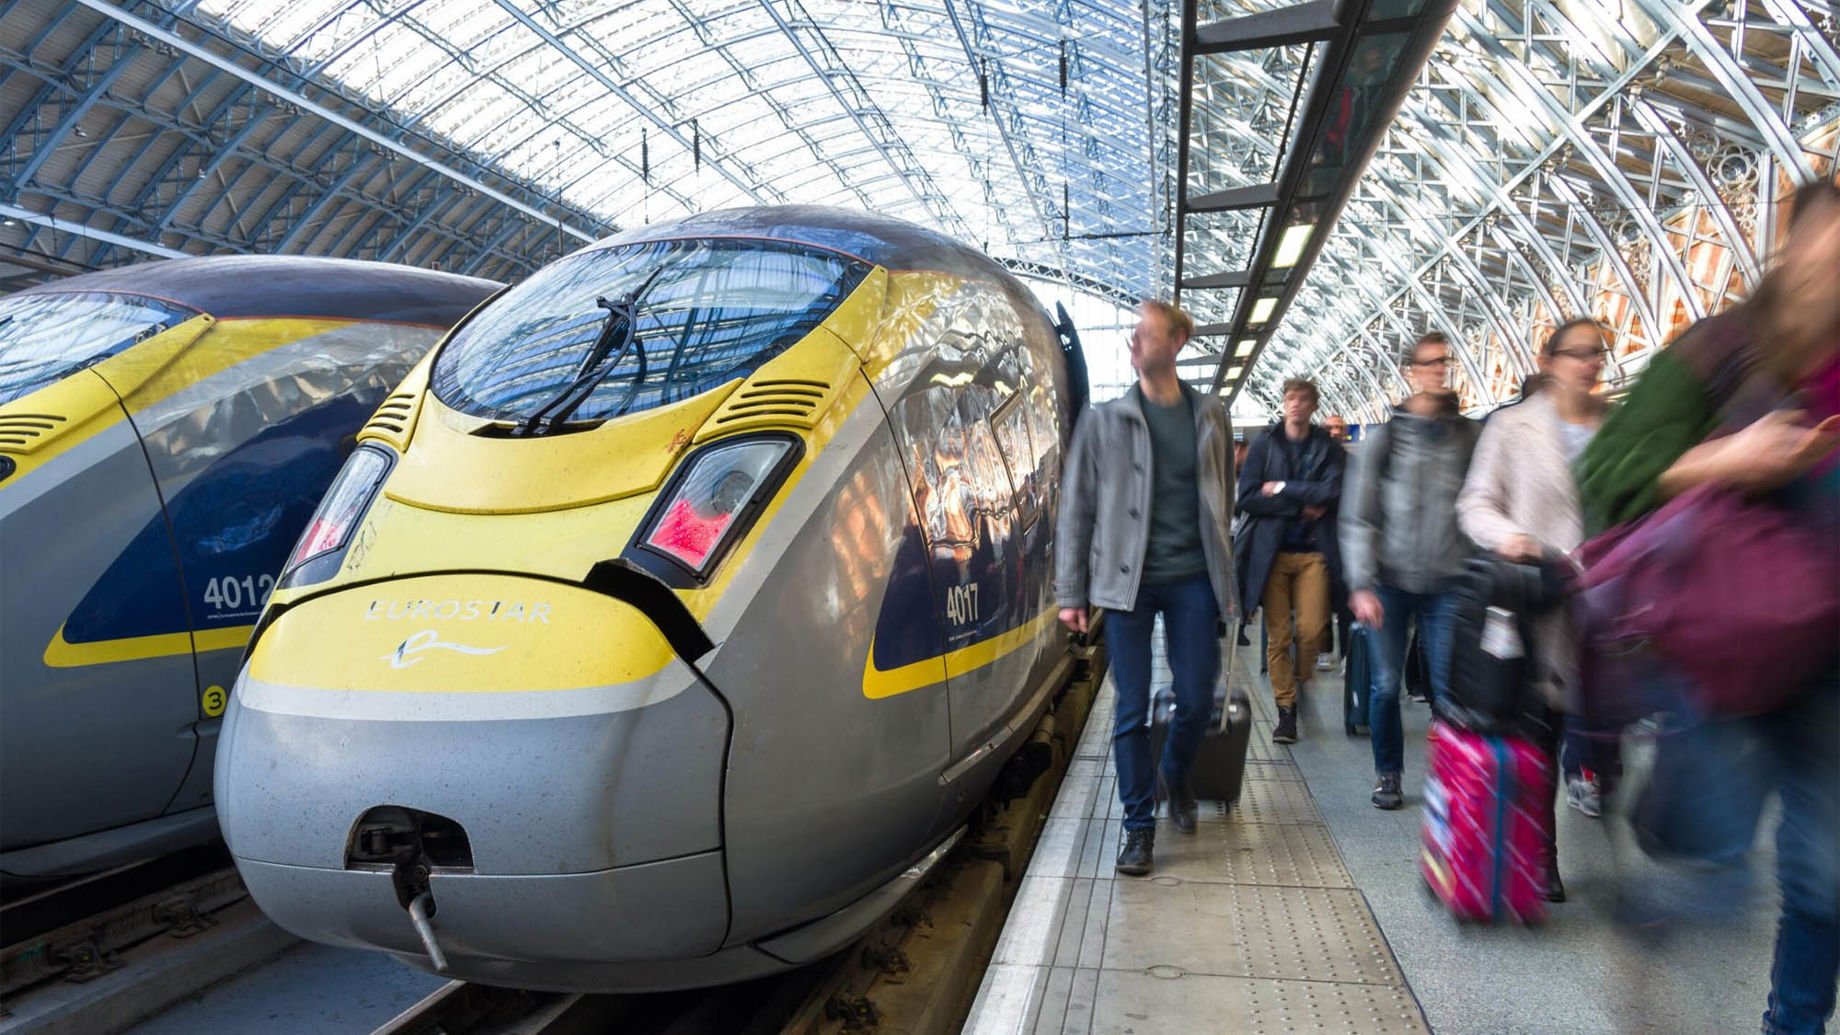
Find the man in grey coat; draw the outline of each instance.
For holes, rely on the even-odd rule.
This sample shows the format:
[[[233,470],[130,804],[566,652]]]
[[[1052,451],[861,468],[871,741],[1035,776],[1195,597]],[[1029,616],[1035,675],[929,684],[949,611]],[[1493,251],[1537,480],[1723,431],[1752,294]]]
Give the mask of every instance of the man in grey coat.
[[[1407,376],[1415,392],[1366,438],[1354,461],[1351,487],[1344,497],[1338,534],[1354,618],[1367,628],[1371,662],[1369,721],[1376,772],[1372,803],[1383,810],[1402,807],[1403,739],[1399,695],[1409,620],[1416,619],[1434,699],[1447,691],[1455,582],[1473,549],[1457,526],[1456,504],[1479,434],[1479,426],[1459,413],[1455,393],[1449,388],[1450,345],[1443,335],[1432,331],[1415,341],[1407,361]]]
[[[1089,409],[1078,422],[1064,471],[1056,550],[1055,587],[1060,619],[1078,633],[1088,632],[1088,608],[1106,609],[1104,627],[1115,691],[1113,751],[1125,819],[1117,872],[1137,876],[1150,873],[1155,829],[1155,781],[1160,777],[1168,792],[1172,822],[1181,833],[1195,833],[1197,809],[1187,779],[1208,724],[1220,665],[1220,622],[1236,613],[1233,559],[1228,532],[1234,493],[1231,428],[1220,398],[1195,392],[1176,377],[1176,355],[1192,335],[1193,323],[1179,308],[1146,301],[1129,344],[1139,383],[1122,397]],[[1157,614],[1162,614],[1177,707],[1161,760],[1151,758],[1148,728],[1152,635]]]

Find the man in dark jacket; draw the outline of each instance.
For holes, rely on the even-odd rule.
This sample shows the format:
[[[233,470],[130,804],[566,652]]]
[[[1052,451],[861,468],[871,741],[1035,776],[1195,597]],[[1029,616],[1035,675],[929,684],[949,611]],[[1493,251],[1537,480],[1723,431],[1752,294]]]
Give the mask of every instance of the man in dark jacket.
[[[1421,335],[1407,360],[1407,377],[1415,392],[1368,437],[1354,463],[1339,529],[1352,612],[1369,631],[1372,680],[1369,701],[1370,730],[1377,777],[1371,803],[1384,810],[1402,807],[1403,737],[1399,699],[1409,620],[1416,620],[1434,696],[1447,691],[1455,583],[1472,548],[1457,527],[1455,503],[1479,435],[1479,426],[1460,414],[1455,393],[1449,388],[1450,345],[1441,333]]]
[[[1280,717],[1272,739],[1280,744],[1297,741],[1296,698],[1300,677],[1307,680],[1317,656],[1327,648],[1327,632],[1341,578],[1336,524],[1346,453],[1325,429],[1310,424],[1320,399],[1314,383],[1294,378],[1283,385],[1283,417],[1254,442],[1238,481],[1238,507],[1245,517],[1234,546],[1241,574],[1244,613],[1262,608],[1267,636],[1267,667]],[[1293,629],[1298,649],[1295,661],[1292,656]]]

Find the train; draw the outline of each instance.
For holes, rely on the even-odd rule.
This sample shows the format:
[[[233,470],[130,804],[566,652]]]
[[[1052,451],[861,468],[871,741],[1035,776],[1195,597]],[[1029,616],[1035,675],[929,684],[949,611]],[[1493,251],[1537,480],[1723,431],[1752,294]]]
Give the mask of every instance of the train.
[[[485,984],[558,991],[638,991],[716,985],[767,975],[820,959],[861,937],[946,851],[1075,664],[1049,584],[1062,455],[1087,388],[1076,330],[995,261],[934,231],[878,216],[813,206],[720,210],[617,234],[555,261],[466,320],[391,394],[283,569],[238,678],[218,746],[217,802],[230,851],[255,902],[284,929],[316,942],[382,951],[423,969]]]
[[[0,297],[0,715],[0,787],[0,878],[20,885],[106,868],[212,839],[218,832],[211,798],[215,737],[250,634],[289,550],[379,403],[445,331],[501,287],[493,282],[378,263],[285,257],[224,257],[165,260],[70,277]]]

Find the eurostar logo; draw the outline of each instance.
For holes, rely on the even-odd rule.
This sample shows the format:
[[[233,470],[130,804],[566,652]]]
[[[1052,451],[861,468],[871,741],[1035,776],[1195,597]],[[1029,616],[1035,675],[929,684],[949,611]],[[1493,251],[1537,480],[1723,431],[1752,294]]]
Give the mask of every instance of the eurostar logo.
[[[489,648],[477,647],[441,640],[435,630],[430,629],[415,633],[402,642],[392,653],[381,656],[379,660],[387,661],[393,669],[405,669],[426,660],[421,656],[432,650],[443,650],[470,656],[489,656],[504,650],[504,646]]]

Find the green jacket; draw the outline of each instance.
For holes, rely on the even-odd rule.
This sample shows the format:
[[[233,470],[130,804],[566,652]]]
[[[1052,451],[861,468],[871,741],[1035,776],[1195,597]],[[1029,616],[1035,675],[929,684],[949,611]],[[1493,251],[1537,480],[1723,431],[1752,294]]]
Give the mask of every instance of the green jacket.
[[[1686,452],[1713,435],[1727,420],[1727,404],[1754,372],[1754,354],[1750,346],[1754,322],[1747,303],[1693,324],[1672,346],[1654,356],[1622,405],[1614,409],[1577,463],[1576,471],[1587,536],[1641,516],[1660,505],[1658,478]]]

